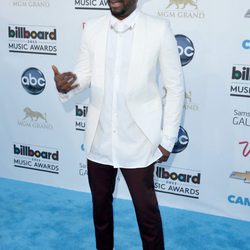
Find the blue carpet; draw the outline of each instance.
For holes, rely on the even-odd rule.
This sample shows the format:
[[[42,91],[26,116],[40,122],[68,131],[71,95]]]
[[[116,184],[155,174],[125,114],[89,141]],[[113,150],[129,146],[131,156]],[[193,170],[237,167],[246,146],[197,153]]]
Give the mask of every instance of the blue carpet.
[[[91,201],[90,194],[23,182],[0,178],[0,250],[95,250],[94,231],[92,221]],[[166,250],[216,250],[235,249],[246,250],[250,249],[250,223],[242,221],[165,207],[161,207],[161,212],[163,221]],[[115,246],[116,250],[140,250],[142,249],[134,212],[131,201],[115,199],[114,203],[115,221]]]

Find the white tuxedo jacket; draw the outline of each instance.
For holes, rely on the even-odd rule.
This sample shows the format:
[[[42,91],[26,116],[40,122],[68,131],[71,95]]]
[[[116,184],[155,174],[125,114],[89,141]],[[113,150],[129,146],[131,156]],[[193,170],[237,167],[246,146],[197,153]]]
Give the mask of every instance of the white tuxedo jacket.
[[[126,91],[127,105],[135,122],[144,133],[152,144],[152,152],[154,152],[162,141],[163,136],[170,137],[176,137],[178,133],[183,105],[184,95],[183,76],[182,69],[175,39],[166,20],[161,19],[149,16],[140,12],[135,26],[128,79]],[[94,138],[100,115],[104,93],[105,67],[105,60],[106,45],[110,16],[108,15],[88,21],[85,25],[83,30],[80,53],[78,62],[74,72],[77,76],[78,87],[62,97],[65,101],[78,92],[90,87],[90,101],[88,111],[86,129],[86,151],[89,153]],[[167,90],[166,107],[163,114],[161,97],[157,81],[157,63],[160,67],[163,84]]]

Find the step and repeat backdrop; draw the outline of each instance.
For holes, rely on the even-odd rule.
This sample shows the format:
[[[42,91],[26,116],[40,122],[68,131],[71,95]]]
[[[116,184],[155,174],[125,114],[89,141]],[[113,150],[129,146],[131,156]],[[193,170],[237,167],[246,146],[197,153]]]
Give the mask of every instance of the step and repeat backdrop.
[[[250,65],[250,0],[232,1],[180,0],[141,0],[138,5],[144,13],[170,20],[177,42],[184,73],[186,86],[184,114],[174,152],[168,162],[155,165],[155,186],[160,204],[178,208],[250,221]],[[62,72],[71,71],[74,67],[79,52],[81,30],[88,19],[107,14],[109,10],[106,0],[3,0],[0,5],[1,33],[0,58],[0,76],[1,86],[0,97],[1,117],[0,134],[1,138],[0,177],[8,178],[81,191],[89,192],[86,163],[84,139],[86,118],[88,111],[88,91],[80,94],[65,104],[60,103],[54,83],[51,65],[56,65]],[[118,173],[115,193],[116,197],[131,199],[122,175]],[[165,97],[164,89],[161,89],[163,102]]]

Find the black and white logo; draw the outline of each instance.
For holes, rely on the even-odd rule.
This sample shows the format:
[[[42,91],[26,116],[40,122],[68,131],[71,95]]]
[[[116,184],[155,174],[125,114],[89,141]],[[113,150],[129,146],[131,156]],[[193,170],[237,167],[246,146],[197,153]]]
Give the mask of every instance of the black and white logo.
[[[155,191],[173,195],[183,196],[188,198],[192,198],[199,199],[200,193],[201,176],[201,172],[200,171],[188,169],[171,167],[163,167],[162,165],[156,164],[154,179],[154,185]]]
[[[52,26],[31,25],[13,24],[8,24],[8,40],[9,38],[8,44],[9,52],[14,53],[24,53],[44,55],[57,55],[57,31],[56,27]]]
[[[94,10],[109,10],[108,1],[106,0],[75,0],[75,9],[79,10],[83,9]]]
[[[46,82],[45,78],[43,74],[39,69],[32,67],[25,70],[22,75],[21,80],[22,85],[24,88],[29,94],[36,95],[40,94],[44,89],[46,84]]]
[[[245,97],[249,98],[250,96],[250,65],[235,64],[232,68],[231,78],[230,91],[230,96],[237,97]]]
[[[78,131],[85,131],[86,127],[86,119],[88,110],[88,106],[87,105],[77,104],[75,107],[75,119],[76,117],[75,124],[75,129]]]
[[[179,153],[183,151],[187,146],[189,142],[189,138],[187,133],[185,129],[184,128],[180,126],[180,128],[178,134],[178,138],[176,142],[172,151],[172,153]]]
[[[177,41],[178,49],[181,61],[182,66],[184,66],[188,64],[193,58],[195,51],[193,43],[191,40],[191,39],[184,35],[178,34],[174,36],[175,37]]]
[[[14,167],[19,168],[34,170],[42,172],[46,172],[55,174],[59,174],[59,156],[60,154],[58,149],[54,148],[50,148],[43,146],[33,145],[29,145],[21,143],[14,143],[13,146]]]

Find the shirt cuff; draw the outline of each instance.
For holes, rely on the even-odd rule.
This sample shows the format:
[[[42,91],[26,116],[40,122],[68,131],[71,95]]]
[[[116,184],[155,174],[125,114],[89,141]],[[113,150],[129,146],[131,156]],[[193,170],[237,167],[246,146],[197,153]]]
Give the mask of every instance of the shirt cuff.
[[[70,98],[69,94],[65,94],[58,92],[58,95],[61,102],[63,103],[67,102]]]
[[[79,92],[81,92],[78,90],[80,90],[79,86],[73,89],[67,93],[66,94],[59,92],[58,93],[59,98],[62,103],[64,103],[71,99],[73,96]]]
[[[167,151],[172,152],[174,146],[177,139],[176,137],[170,137],[163,135],[160,145],[167,150]]]

